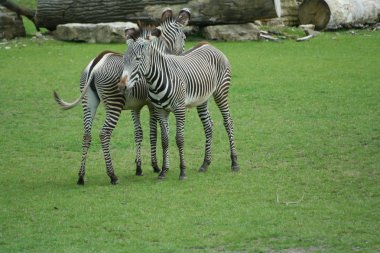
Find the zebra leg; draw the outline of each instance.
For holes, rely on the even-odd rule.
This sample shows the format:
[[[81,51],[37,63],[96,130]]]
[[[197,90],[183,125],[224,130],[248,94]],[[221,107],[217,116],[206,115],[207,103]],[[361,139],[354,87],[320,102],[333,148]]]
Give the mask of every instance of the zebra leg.
[[[136,164],[136,175],[139,176],[143,176],[143,173],[141,167],[141,145],[143,138],[143,132],[141,127],[140,116],[141,108],[134,110],[132,110],[132,117],[134,125],[134,133],[136,149],[136,156],[135,160]]]
[[[161,129],[161,138],[163,153],[163,162],[162,169],[158,177],[158,179],[165,179],[166,175],[167,170],[168,172],[169,166],[169,122],[168,115],[169,117],[169,112],[162,110],[161,109],[158,113],[159,121]]]
[[[182,109],[178,109],[174,112],[176,120],[176,143],[179,151],[180,165],[180,172],[179,179],[182,180],[186,179],[185,170],[186,168],[184,158],[184,132],[185,114],[185,110],[184,108]]]
[[[157,115],[156,115],[154,107],[150,105],[148,105],[149,110],[149,114],[150,120],[149,118],[150,124],[150,138],[151,158],[151,164],[153,168],[153,172],[156,173],[160,173],[161,170],[159,168],[157,162],[156,152],[157,136]]]
[[[96,93],[91,90],[89,90],[87,94],[82,101],[83,113],[84,126],[84,130],[82,148],[82,155],[81,166],[78,173],[78,179],[77,184],[80,185],[84,185],[85,168],[88,151],[91,143],[91,135],[92,123],[96,113],[97,108],[100,102],[100,101]]]
[[[202,122],[205,134],[206,143],[205,144],[205,154],[203,163],[200,168],[198,172],[203,172],[207,171],[209,164],[210,166],[211,160],[211,155],[212,135],[212,122],[208,109],[208,101],[203,104],[197,107],[198,114]]]
[[[227,96],[228,98],[228,90],[224,93],[214,97],[216,103],[221,112],[224,121],[224,125],[228,135],[229,139],[230,146],[231,166],[231,170],[234,171],[239,171],[240,167],[237,162],[237,155],[235,146],[234,142],[233,123],[230,113],[228,103]]]
[[[114,172],[112,161],[109,149],[109,146],[112,132],[116,125],[119,119],[121,111],[121,108],[113,108],[113,110],[111,114],[111,109],[106,106],[106,120],[104,124],[100,133],[100,136],[102,148],[106,165],[107,174],[110,178],[111,180],[111,184],[116,184],[118,183],[118,179]],[[105,101],[104,100],[105,104],[109,102]]]

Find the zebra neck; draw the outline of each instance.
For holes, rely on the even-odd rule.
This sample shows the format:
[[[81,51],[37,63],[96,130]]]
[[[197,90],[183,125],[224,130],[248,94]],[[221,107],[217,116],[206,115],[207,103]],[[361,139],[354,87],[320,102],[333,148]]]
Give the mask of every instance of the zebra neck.
[[[150,58],[150,63],[148,67],[148,73],[146,77],[149,84],[150,84],[150,88],[152,92],[158,92],[163,89],[162,87],[167,85],[170,80],[169,77],[168,64],[168,60],[165,53],[165,43],[161,39],[157,39],[157,40],[153,42],[151,47],[149,51],[148,57]]]

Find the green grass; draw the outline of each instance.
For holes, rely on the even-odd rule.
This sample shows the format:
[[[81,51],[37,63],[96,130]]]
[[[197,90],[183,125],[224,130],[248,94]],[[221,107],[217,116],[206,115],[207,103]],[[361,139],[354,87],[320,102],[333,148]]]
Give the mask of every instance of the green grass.
[[[104,108],[99,109],[93,132],[93,143],[88,157],[86,186],[82,187],[75,185],[81,157],[82,115],[80,106],[70,111],[61,111],[52,99],[52,90],[56,89],[63,98],[70,101],[79,95],[79,75],[90,59],[105,48],[123,52],[126,45],[100,45],[67,43],[28,38],[14,41],[0,47],[0,252],[380,252],[380,198],[379,194],[380,134],[380,71],[380,32],[358,31],[358,35],[352,36],[345,32],[323,34],[303,44],[290,41],[282,43],[259,42],[233,43],[212,43],[228,55],[233,69],[230,104],[235,126],[235,134],[241,171],[237,173],[230,172],[229,147],[221,117],[214,103],[210,103],[214,124],[213,161],[207,173],[201,174],[196,171],[202,162],[204,141],[201,124],[194,110],[188,110],[185,137],[185,152],[188,180],[179,182],[178,155],[174,139],[174,123],[171,128],[170,159],[171,168],[165,181],[158,181],[149,166],[148,113],[144,108],[142,115],[145,137],[143,145],[143,161],[144,177],[135,177],[133,127],[129,113],[124,113],[113,135],[111,150],[115,167],[120,183],[116,186],[109,185],[98,137],[99,130],[104,120]]]

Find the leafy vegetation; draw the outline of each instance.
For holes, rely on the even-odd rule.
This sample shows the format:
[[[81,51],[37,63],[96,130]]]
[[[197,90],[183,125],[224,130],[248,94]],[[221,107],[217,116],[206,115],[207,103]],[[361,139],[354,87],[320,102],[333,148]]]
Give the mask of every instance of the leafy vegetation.
[[[142,121],[144,126],[143,165],[145,177],[134,177],[134,159],[133,126],[129,112],[124,113],[113,135],[111,150],[115,167],[120,183],[116,186],[110,185],[105,170],[98,134],[104,119],[104,110],[100,107],[93,129],[93,144],[90,150],[87,166],[87,182],[83,188],[75,184],[80,163],[82,134],[82,115],[80,107],[67,111],[60,111],[51,95],[55,88],[65,100],[72,100],[79,95],[79,77],[82,70],[95,55],[105,49],[123,52],[126,45],[101,45],[68,43],[40,38],[19,39],[0,45],[0,118],[0,252],[277,252],[380,252],[380,198],[379,193],[380,131],[379,32],[357,31],[354,36],[347,32],[322,34],[308,42],[300,43],[286,41],[282,43],[258,42],[213,43],[227,55],[232,65],[233,75],[230,100],[241,171],[235,174],[230,171],[229,147],[221,116],[212,101],[211,112],[214,122],[213,161],[207,173],[197,173],[203,158],[204,140],[202,126],[194,110],[188,110],[185,137],[185,152],[188,180],[178,181],[178,155],[174,139],[174,121],[172,125],[170,149],[171,168],[165,181],[158,181],[149,164],[148,111],[143,109]]]

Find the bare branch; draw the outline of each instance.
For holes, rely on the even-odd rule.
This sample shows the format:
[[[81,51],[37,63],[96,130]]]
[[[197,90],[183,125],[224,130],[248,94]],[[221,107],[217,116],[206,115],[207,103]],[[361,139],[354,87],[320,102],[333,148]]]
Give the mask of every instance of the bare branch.
[[[316,35],[312,34],[301,38],[299,38],[295,41],[300,42],[301,42],[309,40],[315,36]]]
[[[285,204],[286,206],[294,204],[298,204],[302,202],[304,198],[305,194],[305,191],[302,196],[299,200],[295,201],[285,201],[281,202],[280,199],[278,192],[278,191],[276,192],[277,202],[279,204]]]

